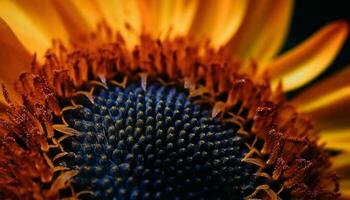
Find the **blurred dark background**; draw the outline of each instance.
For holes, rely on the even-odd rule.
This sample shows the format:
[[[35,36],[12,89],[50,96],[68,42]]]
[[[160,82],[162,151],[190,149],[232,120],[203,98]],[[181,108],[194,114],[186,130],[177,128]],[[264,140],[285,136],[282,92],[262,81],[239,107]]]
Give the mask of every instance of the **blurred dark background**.
[[[350,23],[350,0],[297,0],[295,2],[294,9],[290,31],[285,45],[282,52],[287,50],[299,44],[304,40],[310,36],[315,32],[328,23],[338,19],[345,19]],[[345,44],[340,53],[336,59],[329,68],[316,79],[309,84],[302,88],[288,94],[288,97],[292,97],[302,90],[302,89],[311,85],[318,81],[331,75],[335,72],[340,70],[346,66],[346,65],[350,65],[350,38],[348,38]]]

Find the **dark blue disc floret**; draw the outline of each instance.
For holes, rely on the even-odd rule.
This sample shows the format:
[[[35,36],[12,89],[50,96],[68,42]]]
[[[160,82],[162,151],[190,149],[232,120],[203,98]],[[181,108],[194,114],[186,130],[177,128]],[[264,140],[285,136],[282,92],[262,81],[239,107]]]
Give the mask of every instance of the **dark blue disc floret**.
[[[237,135],[238,128],[231,124],[224,124],[218,119],[211,118],[211,109],[203,105],[197,105],[191,101],[187,92],[177,87],[167,87],[155,82],[150,82],[146,91],[143,90],[140,84],[128,84],[125,89],[111,86],[107,89],[100,89],[94,92],[94,105],[83,97],[76,99],[82,107],[65,112],[64,116],[70,127],[76,129],[81,134],[69,138],[64,141],[63,146],[68,155],[60,160],[60,164],[79,171],[73,182],[76,191],[91,191],[94,197],[86,195],[81,197],[89,199],[93,198],[102,199],[225,199],[242,199],[254,191],[255,186],[254,167],[240,160],[248,150],[243,138]]]

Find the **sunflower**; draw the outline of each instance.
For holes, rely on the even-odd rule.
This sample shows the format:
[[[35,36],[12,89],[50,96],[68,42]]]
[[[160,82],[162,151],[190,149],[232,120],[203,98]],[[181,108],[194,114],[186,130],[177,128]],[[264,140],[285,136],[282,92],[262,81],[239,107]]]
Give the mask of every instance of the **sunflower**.
[[[158,1],[77,0],[73,1],[5,0],[0,2],[0,78],[2,82],[0,100],[0,199],[301,199],[325,199],[350,198],[349,150],[349,68],[303,91],[290,101],[283,94],[301,87],[313,80],[330,65],[345,41],[349,30],[347,22],[341,20],[328,24],[301,44],[281,55],[277,55],[287,34],[293,6],[293,0],[243,1],[198,1],[194,0]]]

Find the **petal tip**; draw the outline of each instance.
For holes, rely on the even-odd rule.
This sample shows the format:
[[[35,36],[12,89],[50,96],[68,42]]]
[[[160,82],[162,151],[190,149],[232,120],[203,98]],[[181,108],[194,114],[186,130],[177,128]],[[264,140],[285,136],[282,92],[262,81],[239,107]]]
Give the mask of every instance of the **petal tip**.
[[[349,33],[350,25],[350,21],[348,20],[343,19],[339,19],[339,20],[333,22],[332,25],[333,25],[332,27],[335,32],[340,32],[338,33],[342,32],[343,33],[344,39],[347,38],[347,37]]]

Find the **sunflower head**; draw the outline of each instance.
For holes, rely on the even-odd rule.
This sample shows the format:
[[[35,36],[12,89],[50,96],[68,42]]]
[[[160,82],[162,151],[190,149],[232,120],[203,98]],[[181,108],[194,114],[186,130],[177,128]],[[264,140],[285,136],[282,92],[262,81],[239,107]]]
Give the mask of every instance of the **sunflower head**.
[[[213,36],[216,31],[207,33],[200,28],[195,32],[204,10],[209,9],[210,3],[202,7],[193,1],[182,8],[184,13],[174,13],[167,28],[152,31],[154,17],[151,13],[144,18],[144,26],[140,32],[134,23],[125,23],[122,28],[113,26],[107,15],[98,19],[102,20],[93,32],[78,26],[79,34],[71,33],[71,43],[67,44],[61,40],[55,40],[44,56],[35,54],[30,64],[31,68],[20,74],[13,85],[2,84],[2,99],[0,111],[0,197],[6,199],[210,199],[333,199],[340,196],[338,177],[331,167],[331,155],[319,141],[319,129],[309,115],[300,112],[283,94],[284,88],[291,89],[299,86],[300,82],[294,83],[295,74],[286,69],[289,61],[310,67],[300,61],[301,57],[331,35],[336,35],[323,46],[340,46],[347,33],[347,26],[342,20],[323,29],[301,47],[276,59],[271,59],[285,33],[276,30],[275,34],[280,35],[271,49],[262,44],[269,38],[257,37],[257,46],[249,50],[247,42],[249,23],[253,23],[249,11],[255,8],[269,16],[263,23],[274,23],[267,11],[278,14],[277,7],[288,13],[280,19],[283,28],[289,19],[289,5],[281,3],[265,8],[252,2],[231,4],[239,7],[242,15],[235,30],[227,29],[222,39]],[[60,22],[69,27],[82,19],[73,15],[71,6],[79,10],[74,3],[52,2],[47,5],[54,8]],[[193,18],[194,22],[184,29],[176,23],[187,17]],[[140,11],[156,9],[139,1]],[[301,83],[310,80],[318,73],[301,79]],[[95,3],[106,10],[105,3]],[[277,77],[284,75],[285,79],[281,81]],[[318,62],[317,57],[309,62]],[[256,14],[256,20],[263,16]],[[86,7],[96,4],[89,2]],[[261,53],[266,48],[266,54]],[[83,16],[85,11],[79,12]]]

